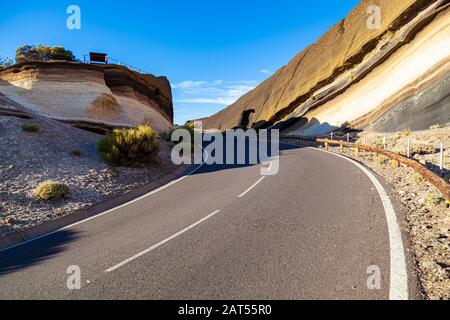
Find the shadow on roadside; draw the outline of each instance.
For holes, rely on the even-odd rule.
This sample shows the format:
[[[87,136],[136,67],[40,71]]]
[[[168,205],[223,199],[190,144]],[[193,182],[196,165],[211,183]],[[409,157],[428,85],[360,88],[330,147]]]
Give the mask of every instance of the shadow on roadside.
[[[223,164],[210,164],[212,165],[205,164],[197,171],[192,175],[197,175],[216,172],[226,170],[245,168],[255,166],[267,162],[268,158],[261,157],[259,150],[256,150],[257,157],[257,161],[251,161],[250,153],[255,152],[254,148],[250,145],[248,140],[246,140],[244,150],[241,150],[241,152],[245,152],[245,161],[239,164],[237,156],[237,144],[234,145],[235,150],[234,151],[235,155],[233,160],[234,164],[227,164],[226,157],[227,159],[227,151],[228,150],[224,149],[223,154]],[[279,157],[282,159],[286,151],[294,149],[301,149],[305,146],[297,145],[291,145],[280,143]],[[273,156],[269,151],[268,157]]]
[[[65,250],[65,246],[79,238],[78,232],[70,230],[64,230],[48,236],[0,253],[0,277],[12,273],[19,271],[38,264],[46,260],[54,257]]]

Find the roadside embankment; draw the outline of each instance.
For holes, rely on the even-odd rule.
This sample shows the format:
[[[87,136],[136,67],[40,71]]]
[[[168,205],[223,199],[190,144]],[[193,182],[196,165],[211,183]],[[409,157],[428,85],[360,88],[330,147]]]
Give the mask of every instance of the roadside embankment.
[[[380,175],[391,187],[390,196],[396,199],[402,206],[402,211],[405,222],[404,231],[409,237],[410,244],[417,262],[417,267],[425,295],[429,299],[450,299],[450,212],[449,205],[442,196],[440,191],[422,175],[412,168],[400,164],[396,161],[392,161],[387,157],[371,152],[329,144],[328,150],[354,159],[362,163]],[[442,141],[442,136],[449,140],[448,127],[424,132],[411,133],[415,142],[420,140],[422,144],[434,145],[438,141]],[[435,163],[437,151],[433,151],[428,154],[418,154],[414,156],[415,160],[429,170],[436,169]],[[406,150],[408,136],[397,134],[396,139],[392,137],[388,139],[387,148],[397,150]],[[303,141],[293,137],[284,139],[285,142],[323,148],[324,145],[309,141]],[[380,143],[380,134],[370,134],[361,138],[360,142],[365,140],[369,143],[376,145]],[[447,165],[441,175],[450,183],[449,169]]]
[[[48,221],[54,220],[128,193],[176,171],[179,167],[172,163],[170,156],[171,147],[162,141],[156,164],[141,168],[112,167],[102,160],[97,150],[97,144],[102,136],[94,133],[81,130],[60,122],[42,117],[27,119],[0,116],[0,198],[0,237],[36,226]],[[44,201],[36,196],[35,189],[44,181],[54,181],[68,185],[69,193],[62,198],[54,201]]]

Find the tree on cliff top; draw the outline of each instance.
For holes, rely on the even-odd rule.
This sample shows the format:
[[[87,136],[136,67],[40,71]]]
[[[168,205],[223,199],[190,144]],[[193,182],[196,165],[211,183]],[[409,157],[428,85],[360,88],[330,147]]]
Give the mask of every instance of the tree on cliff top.
[[[17,63],[32,61],[53,61],[57,60],[68,61],[76,61],[74,54],[70,51],[58,46],[54,47],[42,46],[44,45],[34,46],[27,45],[17,48],[16,55],[16,59]]]
[[[0,67],[8,67],[14,64],[13,60],[11,60],[11,59],[0,56]]]

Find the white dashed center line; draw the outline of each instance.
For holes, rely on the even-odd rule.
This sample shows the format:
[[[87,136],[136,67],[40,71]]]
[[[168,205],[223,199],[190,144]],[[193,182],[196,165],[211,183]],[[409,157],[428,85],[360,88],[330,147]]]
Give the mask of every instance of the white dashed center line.
[[[110,273],[118,269],[139,258],[149,253],[159,247],[174,239],[188,231],[194,228],[200,224],[211,218],[220,212],[222,210],[218,210],[191,225],[175,234],[158,243],[143,251],[133,256],[114,266],[106,270],[105,271],[105,272]]]
[[[261,178],[253,185],[243,193],[237,197],[241,198],[245,196],[247,194],[263,181],[266,177],[267,176],[265,176]]]

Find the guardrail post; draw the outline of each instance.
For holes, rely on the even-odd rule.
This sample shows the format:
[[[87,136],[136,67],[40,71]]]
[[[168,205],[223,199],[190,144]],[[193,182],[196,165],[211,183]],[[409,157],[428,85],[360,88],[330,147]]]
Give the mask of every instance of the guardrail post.
[[[374,154],[378,156],[382,155],[390,159],[391,159],[391,164],[396,167],[403,165],[410,167],[423,176],[432,184],[435,186],[444,197],[450,206],[450,187],[445,179],[443,179],[441,175],[432,171],[425,166],[421,164],[417,161],[410,159],[406,157],[387,150],[382,150],[377,147],[360,145],[356,144],[348,144],[340,140],[336,142],[331,142],[330,140],[322,139],[314,139],[319,143],[328,145],[328,144],[352,147],[352,146],[360,148],[360,149]],[[444,153],[444,143],[440,143],[440,166],[443,171],[445,170]]]
[[[387,148],[387,137],[385,133],[383,140],[384,150],[388,149]]]
[[[364,133],[364,144],[367,145],[367,133]]]
[[[335,133],[331,132],[331,140],[334,140],[334,134]]]
[[[328,142],[326,142],[325,145],[325,149],[328,150],[329,148]]]
[[[350,141],[350,135],[351,134],[347,133],[347,143],[351,142]]]

